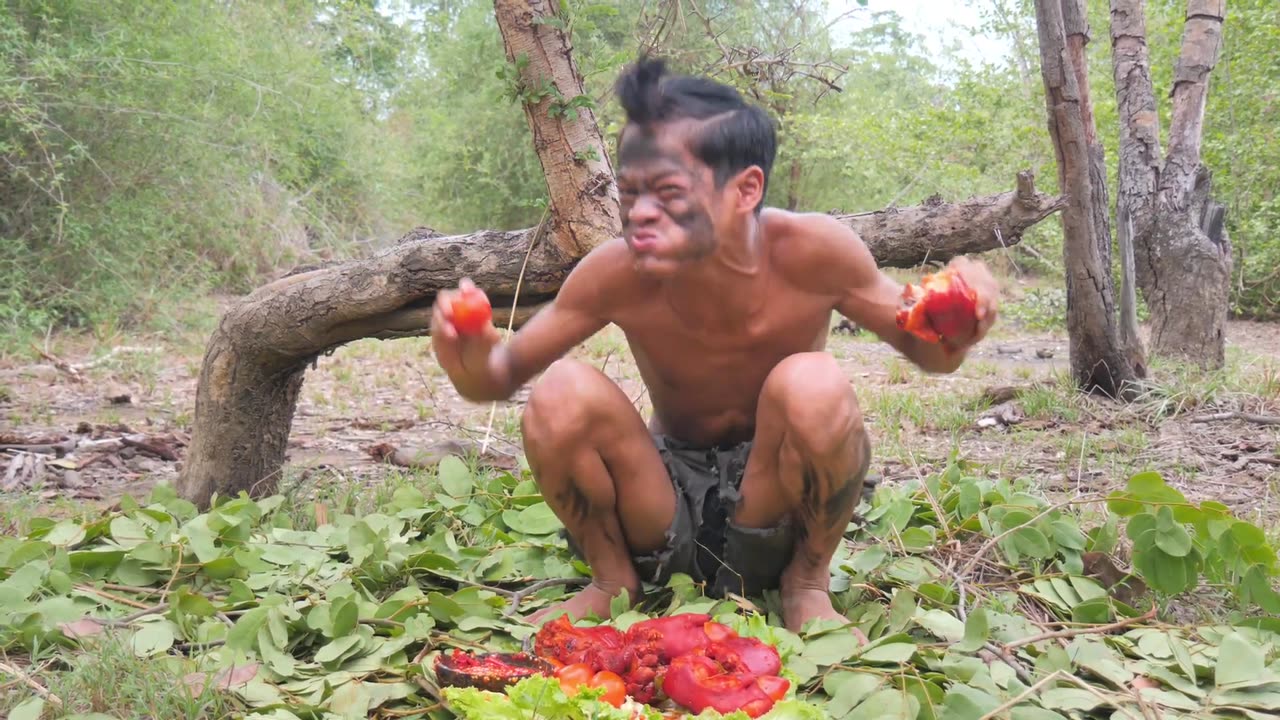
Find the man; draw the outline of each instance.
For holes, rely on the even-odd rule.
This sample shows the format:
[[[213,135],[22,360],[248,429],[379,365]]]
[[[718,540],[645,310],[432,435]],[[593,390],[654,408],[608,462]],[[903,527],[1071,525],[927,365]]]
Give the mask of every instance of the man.
[[[864,243],[847,227],[827,216],[762,208],[776,147],[775,127],[763,111],[744,102],[735,90],[704,78],[669,76],[659,61],[642,61],[621,76],[616,89],[628,120],[620,136],[617,174],[624,234],[587,254],[569,276],[554,301],[504,344],[491,324],[479,335],[459,334],[449,319],[454,292],[441,292],[432,316],[435,355],[462,396],[476,402],[504,400],[541,371],[521,418],[524,448],[541,493],[563,523],[574,548],[592,568],[593,582],[580,593],[530,618],[536,623],[556,615],[608,617],[610,600],[624,590],[636,601],[643,582],[662,584],[675,572],[688,573],[715,594],[779,588],[786,627],[797,631],[814,618],[849,622],[834,609],[829,592],[829,564],[858,504],[872,450],[851,381],[824,348],[833,309],[877,335],[926,372],[951,373],[996,320],[998,286],[983,264],[963,258],[951,264],[979,294],[978,320],[967,335],[928,344],[900,330],[894,322],[903,287],[879,271]],[[563,355],[612,322],[624,332],[652,401],[653,416],[647,425],[621,389],[596,368]]]

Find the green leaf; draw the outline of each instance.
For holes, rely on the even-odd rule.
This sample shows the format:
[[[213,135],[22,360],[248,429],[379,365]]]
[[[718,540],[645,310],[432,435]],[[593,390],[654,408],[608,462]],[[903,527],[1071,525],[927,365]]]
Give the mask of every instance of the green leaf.
[[[456,499],[471,494],[474,483],[470,471],[462,460],[456,456],[450,455],[443,458],[437,466],[438,475],[443,491]]]
[[[8,716],[9,720],[40,720],[44,711],[45,703],[44,699],[38,696],[32,696],[15,706],[11,709]]]
[[[915,618],[915,622],[937,637],[947,642],[958,642],[965,637],[966,631],[965,623],[949,613],[936,609],[932,609],[921,613]]]
[[[1107,504],[1108,510],[1114,514],[1123,517],[1129,517],[1134,516],[1143,511],[1143,504],[1134,499],[1132,493],[1117,490],[1112,492],[1108,495]]]
[[[135,655],[143,658],[155,656],[167,650],[173,645],[175,638],[172,628],[167,622],[152,622],[146,624],[134,633],[131,639],[131,648]]]
[[[359,606],[353,599],[343,598],[334,602],[330,609],[331,626],[330,630],[332,638],[339,638],[351,634],[357,626],[359,615]]]
[[[914,551],[918,552],[927,550],[932,546],[935,541],[935,533],[931,532],[932,528],[917,527],[909,527],[901,533],[901,539],[904,547],[909,551]]]
[[[983,647],[990,640],[990,629],[988,620],[984,609],[980,607],[970,610],[965,623],[963,641],[953,648],[960,652],[974,652]]]
[[[828,716],[838,718],[843,717],[878,689],[885,682],[885,677],[878,673],[846,671],[842,670],[827,675],[823,680],[823,689],[831,698],[825,708]]]
[[[1111,621],[1113,616],[1110,598],[1102,597],[1084,601],[1073,606],[1071,610],[1071,619],[1073,623],[1092,624],[1105,624]]]
[[[1160,548],[1154,546],[1142,552],[1135,553],[1134,560],[1135,567],[1147,583],[1156,590],[1169,594],[1181,593],[1191,588],[1198,579],[1201,563],[1199,553],[1193,549],[1187,556],[1181,557],[1169,555]]]
[[[966,685],[953,685],[945,695],[943,703],[943,717],[949,720],[954,719],[977,720],[1001,705],[1000,700],[990,694]]]
[[[1177,522],[1174,517],[1173,510],[1167,506],[1162,506],[1157,513],[1157,523],[1155,533],[1155,541],[1157,546],[1170,556],[1185,557],[1191,550],[1193,545],[1192,539],[1183,525]]]
[[[863,662],[872,663],[882,663],[897,664],[906,663],[917,652],[917,647],[914,643],[900,642],[894,642],[872,647],[859,654],[858,659]]]
[[[1014,545],[1021,554],[1034,558],[1043,559],[1051,557],[1054,553],[1053,547],[1043,532],[1034,527],[1024,526],[1014,531],[1010,537]]]
[[[856,639],[851,632],[843,630],[836,630],[820,636],[806,643],[801,655],[820,667],[840,663],[854,656],[857,652],[858,645]]]
[[[1265,657],[1263,651],[1238,632],[1231,632],[1224,637],[1218,650],[1218,659],[1215,668],[1214,682],[1217,687],[1224,688],[1243,683],[1251,682],[1263,674],[1265,666]]]
[[[55,525],[42,539],[54,546],[71,548],[75,546],[85,539],[86,535],[85,529],[81,524],[68,520],[63,520]]]
[[[512,530],[527,535],[547,535],[555,532],[564,526],[545,501],[529,506],[518,512],[508,511],[504,512],[503,519]]]
[[[345,657],[362,643],[362,636],[355,634],[349,634],[336,638],[319,649],[315,656],[316,662],[323,664],[331,664]]]
[[[1262,547],[1267,545],[1265,533],[1255,525],[1244,521],[1236,521],[1230,525],[1230,531],[1234,540],[1240,548]]]

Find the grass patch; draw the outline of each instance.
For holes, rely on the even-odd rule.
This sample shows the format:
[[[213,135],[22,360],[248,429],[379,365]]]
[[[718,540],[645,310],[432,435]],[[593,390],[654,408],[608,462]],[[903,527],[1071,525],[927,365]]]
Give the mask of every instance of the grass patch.
[[[79,650],[61,648],[38,653],[29,662],[27,673],[46,686],[50,694],[61,702],[60,708],[52,701],[43,701],[45,717],[95,713],[114,718],[146,718],[158,720],[216,720],[242,716],[243,705],[228,693],[219,690],[210,682],[198,682],[193,675],[200,672],[198,664],[180,655],[165,655],[155,658],[139,657],[130,639],[134,634],[109,631],[85,641]],[[28,692],[0,693],[0,715],[6,715],[27,700]],[[183,682],[192,675],[190,687]]]

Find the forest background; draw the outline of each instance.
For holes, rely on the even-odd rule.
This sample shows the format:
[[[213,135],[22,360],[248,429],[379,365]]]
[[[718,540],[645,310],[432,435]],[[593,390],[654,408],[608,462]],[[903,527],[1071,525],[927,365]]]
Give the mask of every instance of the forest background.
[[[460,0],[133,3],[14,0],[0,12],[0,351],[15,351],[51,330],[82,328],[101,336],[123,329],[162,330],[199,321],[208,294],[241,294],[302,262],[367,254],[423,224],[445,233],[536,225],[546,205],[546,187],[520,106],[508,94],[510,74],[490,3]],[[966,0],[941,13],[927,3],[712,2],[659,29],[656,3],[569,1],[574,52],[606,137],[616,133],[620,113],[609,92],[620,67],[653,41],[680,66],[742,85],[746,80],[722,63],[702,18],[713,17],[718,41],[812,63],[812,73],[763,86],[764,100],[780,121],[781,149],[769,203],[802,210],[853,212],[916,204],[937,193],[950,200],[1008,190],[1017,171],[1031,168],[1042,191],[1057,192],[1039,72],[1033,4],[1028,0]],[[1203,154],[1225,206],[1235,257],[1231,304],[1236,318],[1272,319],[1280,315],[1280,142],[1278,6],[1269,0],[1232,1],[1208,103]],[[1186,5],[1154,0],[1148,4],[1148,32],[1162,128],[1168,128],[1168,95]],[[1110,166],[1117,155],[1106,2],[1089,2],[1096,39],[1089,47],[1096,117]],[[1061,276],[1060,221],[1054,217],[1035,228],[1011,256],[1020,270],[1050,278]],[[1034,298],[1045,322],[1059,321],[1066,305],[1061,283],[1048,283]]]

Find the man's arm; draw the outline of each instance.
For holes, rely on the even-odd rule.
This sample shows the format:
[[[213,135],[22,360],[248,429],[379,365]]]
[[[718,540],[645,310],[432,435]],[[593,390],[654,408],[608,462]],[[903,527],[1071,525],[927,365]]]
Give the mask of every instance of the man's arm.
[[[604,293],[610,288],[617,288],[612,275],[616,266],[605,256],[611,250],[603,247],[585,256],[570,273],[553,301],[541,310],[504,344],[497,329],[490,324],[480,336],[459,335],[450,322],[449,303],[456,291],[441,292],[433,312],[432,342],[438,361],[461,396],[473,402],[507,400],[528,380],[607,325],[609,300]]]
[[[996,318],[998,287],[984,265],[967,258],[955,258],[951,264],[979,294],[978,323],[969,337],[945,338],[943,343],[929,343],[898,327],[896,319],[904,287],[879,269],[873,256],[857,233],[836,219],[823,215],[811,215],[804,218],[807,228],[822,249],[823,260],[814,263],[814,267],[820,274],[823,286],[831,288],[838,297],[835,310],[860,326],[870,330],[920,368],[930,373],[951,373],[961,366],[969,349],[984,337]]]

